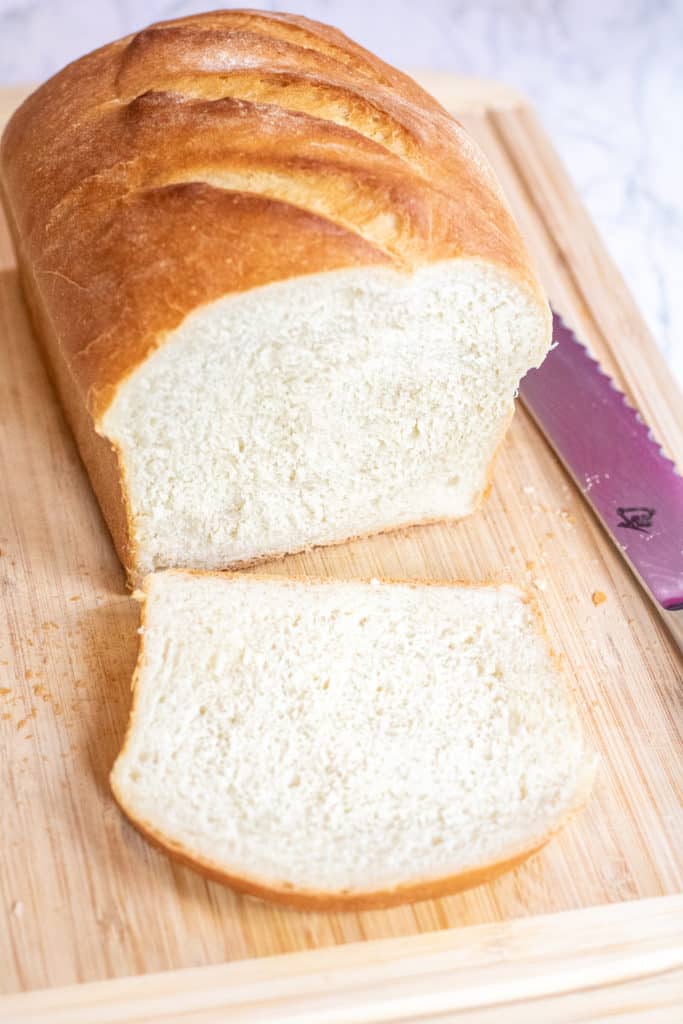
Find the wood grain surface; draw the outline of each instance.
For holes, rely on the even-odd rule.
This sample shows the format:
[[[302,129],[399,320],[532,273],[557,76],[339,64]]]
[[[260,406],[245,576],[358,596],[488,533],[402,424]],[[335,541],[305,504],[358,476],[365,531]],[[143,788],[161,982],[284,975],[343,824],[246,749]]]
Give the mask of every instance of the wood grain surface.
[[[224,964],[24,993],[4,998],[5,1019],[13,1024],[210,1024],[238,1021],[242,1024],[372,1024],[472,1022],[479,1024],[567,1024],[679,1022],[683,997],[683,895],[564,912],[560,928],[557,915],[543,915],[509,922],[433,932],[420,936],[361,943]]]
[[[683,682],[680,660],[657,617],[523,409],[518,409],[497,465],[491,497],[482,512],[465,522],[420,528],[287,559],[272,566],[276,573],[519,580],[537,591],[554,644],[566,655],[586,730],[602,758],[594,795],[587,808],[546,850],[512,874],[461,895],[392,910],[341,914],[300,913],[241,897],[175,864],[143,842],[117,811],[106,782],[125,730],[136,647],[137,607],[124,590],[123,575],[36,347],[20,293],[5,223],[0,228],[0,571],[3,617],[0,623],[0,843],[0,990],[8,993],[434,931],[683,892]],[[644,413],[673,457],[683,457],[682,400],[535,117],[513,92],[441,76],[420,76],[462,120],[494,162],[553,301]],[[7,114],[21,93],[0,95],[0,114]]]

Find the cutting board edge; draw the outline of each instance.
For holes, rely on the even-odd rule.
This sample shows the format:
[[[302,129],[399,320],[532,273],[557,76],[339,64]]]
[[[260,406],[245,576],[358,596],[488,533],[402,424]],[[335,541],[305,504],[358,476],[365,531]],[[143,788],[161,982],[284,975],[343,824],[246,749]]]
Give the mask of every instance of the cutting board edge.
[[[375,1024],[406,1019],[416,1022],[432,1021],[446,1013],[471,1022],[488,1020],[491,1009],[506,1012],[506,1022],[526,1024],[532,1011],[557,1012],[559,999],[563,1013],[589,995],[592,1009],[615,1014],[627,1008],[628,1020],[650,1020],[654,1010],[675,1006],[683,994],[683,893],[428,933],[405,938],[379,939],[324,948],[35,991],[0,997],[0,1012],[15,1024],[56,1024],[68,1018],[71,1024],[114,1024],[125,1019],[143,1024],[181,1024],[191,1013],[194,1024],[218,1020],[217,1013],[239,1011],[242,1024],[267,1020],[298,1022],[319,1020]]]

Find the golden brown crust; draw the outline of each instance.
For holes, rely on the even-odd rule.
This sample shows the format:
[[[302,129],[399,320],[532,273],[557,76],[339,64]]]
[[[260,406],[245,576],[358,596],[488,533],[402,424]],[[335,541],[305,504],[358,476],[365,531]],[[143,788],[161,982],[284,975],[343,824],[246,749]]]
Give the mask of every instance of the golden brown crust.
[[[300,17],[234,9],[163,22],[104,47],[71,64],[31,95],[13,116],[0,142],[0,189],[12,223],[22,279],[31,311],[81,452],[130,580],[135,583],[136,561],[121,459],[97,434],[98,423],[123,381],[193,310],[227,295],[307,274],[372,266],[405,270],[444,259],[475,258],[506,269],[545,306],[518,231],[488,164],[457,122],[416,83],[327,26]]]
[[[153,845],[179,862],[192,868],[211,880],[228,886],[236,891],[303,910],[334,911],[352,911],[378,909],[445,896],[491,881],[518,866],[543,848],[550,840],[584,804],[590,794],[593,778],[593,773],[589,765],[578,785],[573,801],[562,820],[526,848],[513,850],[496,862],[478,866],[450,876],[424,879],[382,890],[326,892],[300,889],[288,883],[278,884],[253,876],[231,872],[163,835],[149,823],[138,818],[127,806],[117,787],[113,772],[109,779],[115,800],[132,825]],[[302,583],[338,585],[346,583],[371,583],[368,579],[346,579],[306,576],[295,578],[264,574],[223,573],[175,569],[148,575],[143,584],[139,651],[132,682],[133,700],[126,734],[119,758],[124,757],[131,735],[136,713],[139,674],[142,668],[145,638],[146,606],[150,583],[163,575],[174,574],[221,578],[227,581],[243,577],[249,580],[276,580],[284,585]],[[527,604],[536,621],[538,630],[555,661],[556,656],[550,647],[544,623],[535,598],[528,589],[505,580],[474,583],[441,579],[415,580],[399,578],[382,578],[382,584],[417,587],[514,587]],[[564,675],[561,664],[557,663],[558,672]]]
[[[180,863],[198,872],[209,880],[226,886],[238,892],[304,911],[358,911],[388,908],[403,904],[444,897],[493,881],[501,875],[516,868],[544,848],[547,844],[583,806],[590,792],[590,781],[580,788],[574,803],[562,820],[539,841],[498,861],[451,875],[402,884],[383,890],[330,892],[300,889],[285,883],[277,885],[253,876],[234,874],[192,852],[185,847],[166,838],[148,823],[136,818],[126,806],[112,782],[112,792],[119,807],[139,833],[154,846]]]
[[[136,818],[127,808],[112,783],[112,790],[117,803],[130,822],[147,841],[177,861],[197,871],[209,880],[225,885],[238,892],[304,911],[357,911],[389,908],[394,906],[447,896],[494,880],[502,874],[517,867],[544,847],[555,832],[549,833],[538,843],[503,860],[446,877],[430,879],[399,885],[390,889],[367,891],[346,891],[330,892],[300,889],[284,883],[279,886],[251,876],[231,873],[161,835],[151,825]]]
[[[126,496],[124,466],[116,448],[105,438],[94,431],[91,418],[65,359],[47,310],[40,300],[30,264],[23,257],[21,243],[10,215],[8,221],[16,250],[20,282],[36,336],[39,340],[48,374],[60,398],[61,404],[78,446],[79,452],[89,474],[97,498],[109,528],[119,558],[130,574],[136,562],[130,527],[131,517]]]
[[[508,269],[541,299],[517,229],[486,162],[458,124],[416,84],[331,28],[300,18],[237,9],[164,22],[105,47],[68,66],[29,97],[12,118],[1,141],[0,174],[27,261],[78,388],[96,421],[105,410],[120,383],[189,312],[226,294],[306,274],[381,263],[403,269],[457,257],[480,258]]]

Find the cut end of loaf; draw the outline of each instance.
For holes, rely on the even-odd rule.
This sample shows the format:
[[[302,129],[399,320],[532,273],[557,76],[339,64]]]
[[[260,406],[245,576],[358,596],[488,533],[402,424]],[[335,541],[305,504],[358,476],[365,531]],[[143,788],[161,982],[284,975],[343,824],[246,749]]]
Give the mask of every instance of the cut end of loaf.
[[[495,876],[540,848],[587,795],[593,772],[573,705],[524,594],[511,587],[308,581],[240,575],[222,576],[168,572],[147,579],[143,639],[136,673],[134,705],[127,740],[112,772],[112,787],[122,808],[143,833],[181,859],[235,888],[301,906],[340,907],[383,905],[450,892]]]
[[[488,482],[494,453],[504,433],[521,375],[542,361],[549,343],[548,325],[534,295],[496,269],[476,261],[459,260],[420,269],[412,274],[367,269],[304,277],[221,300],[194,312],[121,387],[100,428],[118,449],[127,487],[132,545],[137,554],[132,577],[170,567],[217,569],[410,524],[466,516],[479,504]]]
[[[84,460],[132,584],[163,567],[228,568],[288,552],[411,524],[467,515],[480,502],[521,376],[542,359],[550,343],[550,314],[507,203],[486,159],[458,122],[415,83],[327,25],[279,13],[230,9],[159,23],[84,56],[37,89],[12,116],[0,144],[0,178],[35,319]]]

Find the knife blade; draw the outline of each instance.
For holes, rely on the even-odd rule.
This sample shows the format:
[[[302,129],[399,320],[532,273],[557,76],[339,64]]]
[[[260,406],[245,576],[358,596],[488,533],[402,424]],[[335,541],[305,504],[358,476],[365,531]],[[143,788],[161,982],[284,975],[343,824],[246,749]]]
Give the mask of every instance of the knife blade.
[[[520,384],[521,399],[607,532],[658,609],[678,645],[683,652],[683,479],[659,446],[645,422],[560,316],[553,312],[554,346],[539,369],[530,370]]]

